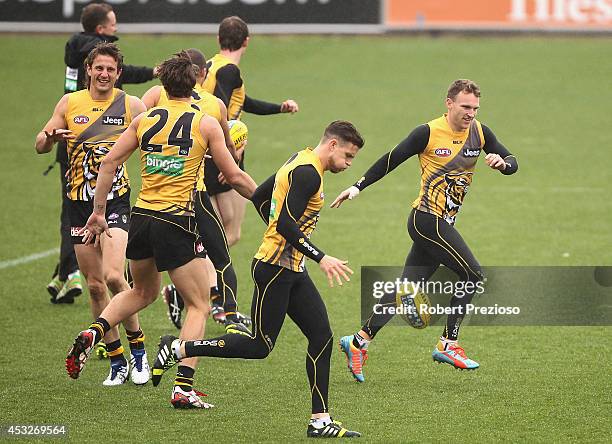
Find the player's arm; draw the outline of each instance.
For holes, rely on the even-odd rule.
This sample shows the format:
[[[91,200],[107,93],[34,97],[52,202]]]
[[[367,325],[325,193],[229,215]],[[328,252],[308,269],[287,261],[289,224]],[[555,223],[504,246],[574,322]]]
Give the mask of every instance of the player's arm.
[[[57,104],[50,119],[41,131],[37,134],[35,141],[35,149],[38,154],[43,154],[51,151],[55,143],[64,140],[70,140],[75,138],[75,135],[70,130],[66,129],[65,115],[68,107],[68,95],[64,95]]]
[[[368,186],[376,182],[392,171],[409,158],[424,151],[429,141],[430,129],[426,123],[416,128],[392,150],[381,157],[366,171],[359,181],[339,195],[330,206],[333,208],[337,208],[347,199],[351,200],[357,196],[360,192]]]
[[[230,132],[228,124],[228,117],[227,108],[224,103],[221,99],[217,98],[218,103],[220,112],[221,119],[219,123],[222,129],[224,135],[227,148],[232,156],[236,162],[239,162],[240,157],[237,152],[236,148],[230,135]]]
[[[326,274],[329,283],[332,288],[334,279],[342,286],[342,278],[349,282],[349,275],[354,272],[347,266],[347,262],[325,254],[306,237],[299,228],[297,222],[303,214],[312,195],[318,191],[321,183],[321,177],[312,165],[302,165],[289,172],[289,188],[277,221],[277,232],[286,239],[288,243],[306,256],[319,263],[321,270]]]
[[[129,65],[124,65],[122,69],[121,78],[121,83],[128,84],[137,84],[146,82],[152,80],[154,76],[154,69],[150,67]]]
[[[150,109],[156,106],[159,102],[161,96],[161,92],[162,86],[156,85],[149,89],[142,97],[142,101],[146,107],[146,109]]]
[[[147,110],[147,108],[143,102],[142,100],[137,97],[133,96],[129,96],[129,102],[130,110],[132,117],[132,119],[136,118],[136,117]]]
[[[518,163],[516,157],[508,151],[506,147],[499,141],[491,130],[483,124],[482,128],[485,141],[483,148],[486,154],[485,159],[486,164],[490,167],[498,170],[505,175],[510,175],[515,173],[518,169]]]
[[[257,212],[264,222],[268,225],[272,195],[274,189],[275,175],[272,175],[258,186],[252,196],[251,200]]]
[[[321,177],[313,165],[302,165],[289,172],[289,188],[278,217],[277,224],[277,232],[287,240],[292,246],[305,255],[319,263],[325,254],[308,239],[299,228],[297,222],[303,214],[311,197],[319,190],[321,183]]]
[[[107,198],[112,186],[116,169],[123,163],[127,161],[130,156],[139,146],[137,134],[137,130],[143,116],[142,114],[135,118],[126,130],[121,135],[112,148],[102,161],[98,173],[94,198],[93,211],[88,220],[85,227],[78,233],[83,235],[83,241],[86,245],[95,241],[95,245],[99,245],[99,237],[103,232],[112,238],[105,217]]]
[[[282,113],[294,113],[299,111],[299,106],[293,99],[289,99],[279,104],[272,103],[261,100],[255,99],[247,95],[244,102],[243,109],[245,112],[259,115],[266,115]]]
[[[223,132],[218,121],[210,116],[204,116],[200,122],[200,131],[203,137],[207,142],[214,162],[229,184],[240,194],[245,198],[250,199],[257,186],[251,177],[239,168],[227,148],[225,144]]]
[[[241,87],[243,83],[238,66],[234,64],[228,64],[219,69],[216,73],[216,85],[213,94],[222,100],[226,107],[229,106],[230,99],[234,90]]]

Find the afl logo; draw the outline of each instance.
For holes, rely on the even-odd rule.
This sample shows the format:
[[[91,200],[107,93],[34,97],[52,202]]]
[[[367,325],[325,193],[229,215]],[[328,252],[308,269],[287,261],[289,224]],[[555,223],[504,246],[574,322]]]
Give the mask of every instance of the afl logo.
[[[439,148],[435,149],[435,155],[438,157],[449,157],[452,153],[450,149],[448,148]]]
[[[75,116],[73,120],[75,124],[85,124],[89,122],[89,117],[88,117],[84,115]]]

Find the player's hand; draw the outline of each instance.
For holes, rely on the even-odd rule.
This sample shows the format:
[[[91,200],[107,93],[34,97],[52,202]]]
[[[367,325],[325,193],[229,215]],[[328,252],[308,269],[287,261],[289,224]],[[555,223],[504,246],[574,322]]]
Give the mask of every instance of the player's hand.
[[[83,236],[82,239],[83,243],[87,245],[93,243],[96,248],[99,245],[100,237],[104,232],[107,236],[112,238],[108,225],[105,219],[104,215],[93,212],[90,216],[85,226],[78,233],[78,235]]]
[[[299,111],[299,107],[297,103],[294,100],[288,99],[281,104],[281,113],[295,113]]]
[[[506,166],[506,162],[504,160],[499,154],[490,153],[485,156],[485,161],[488,166],[494,169],[502,171],[505,170]]]
[[[353,274],[353,271],[346,265],[348,261],[325,255],[319,263],[320,268],[327,276],[330,287],[334,287],[334,278],[341,287],[343,284],[342,279],[348,282],[350,279],[349,274]]]
[[[218,175],[218,180],[220,184],[228,184],[228,183],[224,176],[222,172],[221,171]]]
[[[44,131],[46,137],[48,141],[54,143],[65,140],[72,140],[76,137],[71,130],[65,129],[58,129],[54,128],[51,132]]]
[[[356,186],[352,186],[345,190],[334,200],[330,206],[332,208],[339,208],[342,203],[346,200],[351,200],[359,195],[360,191]]]

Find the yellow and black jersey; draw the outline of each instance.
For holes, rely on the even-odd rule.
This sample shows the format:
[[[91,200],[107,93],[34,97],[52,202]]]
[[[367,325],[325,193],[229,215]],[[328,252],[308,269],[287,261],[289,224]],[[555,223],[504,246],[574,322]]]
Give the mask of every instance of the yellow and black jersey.
[[[382,156],[364,175],[355,185],[360,191],[383,177],[413,155],[418,155],[421,169],[421,186],[418,198],[411,205],[421,211],[433,214],[445,220],[452,225],[470,187],[478,158],[481,152],[499,154],[505,161],[506,167],[501,173],[507,175],[513,174],[519,168],[515,158],[497,139],[491,130],[474,119],[467,130],[456,132],[451,129],[445,115],[416,128],[390,152]]]
[[[104,157],[112,148],[115,142],[130,124],[132,120],[129,103],[129,98],[126,93],[118,89],[113,89],[112,97],[107,100],[93,100],[88,90],[83,90],[69,94],[65,119],[67,127],[75,135],[75,139],[68,141],[69,168],[67,181],[68,185],[67,197],[72,200],[90,201],[94,198],[96,182],[100,165]],[[129,189],[129,179],[124,163],[117,168],[111,190],[106,198],[111,199],[124,195]]]
[[[434,214],[444,219],[450,224],[454,224],[456,215],[462,206],[464,198],[472,182],[472,178],[479,155],[484,144],[484,137],[481,123],[474,119],[467,131],[455,132],[449,127],[446,117],[442,117],[428,122],[430,132],[428,144],[422,152],[418,154],[421,168],[421,185],[419,197],[413,202],[412,207],[422,211]]]
[[[199,111],[216,119],[221,125],[222,117],[220,105],[218,100],[215,96],[203,89],[204,88],[197,83],[192,93],[192,99],[191,106]],[[196,187],[197,191],[206,191],[206,187],[204,181],[204,163],[202,169],[198,174],[198,177]],[[160,98],[157,106],[163,106],[169,103],[169,99],[167,93],[162,86],[160,93]]]
[[[209,61],[210,65],[206,79],[203,85],[203,89],[219,98],[226,104],[228,113],[228,120],[239,120],[241,117],[246,96],[244,81],[241,77],[239,67],[230,59],[221,54],[217,54]]]
[[[267,263],[283,267],[296,272],[304,272],[304,255],[310,257],[317,262],[321,260],[324,255],[309,239],[314,230],[324,203],[323,184],[323,176],[324,170],[319,158],[311,148],[306,148],[292,156],[278,171],[274,177],[273,188],[270,179],[261,185],[264,189],[270,183],[270,191],[264,191],[263,194],[271,193],[270,198],[268,217],[268,226],[261,244],[255,258]],[[255,192],[261,195],[261,190]],[[258,200],[257,196],[254,202]]]
[[[197,177],[207,150],[207,145],[202,138],[199,128],[203,113],[191,107],[191,103],[171,100],[166,105],[152,108],[143,115],[137,130],[137,135],[140,147],[142,184],[136,207],[178,215],[193,215],[194,194]]]

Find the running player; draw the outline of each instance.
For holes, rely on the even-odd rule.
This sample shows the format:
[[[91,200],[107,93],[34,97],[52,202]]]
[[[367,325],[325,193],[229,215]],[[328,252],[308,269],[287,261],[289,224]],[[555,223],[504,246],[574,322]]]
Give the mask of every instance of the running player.
[[[461,307],[448,316],[444,330],[432,354],[434,361],[446,363],[460,369],[475,369],[480,366],[477,362],[467,357],[463,349],[458,343],[459,330],[466,305],[470,303],[479,282],[484,278],[480,265],[459,233],[454,227],[455,220],[472,180],[478,158],[483,150],[486,154],[484,160],[487,165],[505,175],[514,174],[518,168],[517,160],[497,139],[493,132],[475,118],[479,107],[480,89],[473,81],[461,79],[452,82],[447,92],[446,100],[447,114],[417,127],[402,142],[372,165],[359,181],[339,195],[331,207],[339,207],[343,201],[355,198],[363,189],[379,180],[412,156],[418,155],[421,168],[421,190],[408,219],[408,232],[414,243],[407,257],[402,277],[410,282],[427,281],[442,264],[454,271],[460,281],[472,283],[464,286],[466,290],[464,297],[452,296],[450,303],[451,307]],[[358,333],[340,338],[340,345],[347,358],[348,367],[355,379],[360,382],[364,381],[362,367],[367,357],[367,346],[379,331],[393,317],[382,309],[380,314],[372,313]],[[394,306],[396,302],[396,293],[388,293],[380,301],[381,306]]]
[[[225,324],[227,332],[251,334],[246,325],[250,325],[250,318],[238,313],[236,299],[237,280],[230,255],[224,228],[208,196],[202,174],[199,178],[196,188],[197,192],[195,200],[195,214],[198,230],[202,237],[202,241],[210,259],[212,271],[209,277],[211,283],[210,294],[212,305],[212,316],[215,321]],[[229,133],[227,114],[227,109],[223,101],[203,89],[202,85],[207,75],[206,60],[202,52],[196,49],[190,49],[186,50],[197,70],[196,84],[192,94],[192,105],[206,114],[215,118],[220,124],[223,130],[226,144],[235,157],[235,148]],[[162,294],[167,304],[169,316],[174,325],[180,329],[184,302],[173,284],[162,288]],[[168,96],[162,86],[158,85],[148,90],[142,99],[145,104],[149,109],[155,106],[164,105],[168,102]],[[228,309],[226,313],[223,309],[224,305]]]
[[[345,261],[325,254],[310,241],[324,203],[323,176],[325,171],[337,173],[347,169],[364,142],[358,131],[349,121],[334,121],[326,129],[316,149],[307,148],[291,156],[275,175],[266,180],[256,191],[252,199],[257,210],[268,226],[261,245],[253,260],[251,270],[255,286],[252,304],[253,336],[225,335],[214,339],[186,341],[170,336],[163,336],[153,370],[153,384],[157,385],[163,373],[177,363],[195,356],[253,359],[262,359],[268,356],[274,347],[286,315],[294,321],[308,339],[306,367],[311,392],[312,414],[307,430],[308,437],[348,437],[359,436],[358,432],[349,431],[330,418],[328,403],[328,390],[332,336],[325,304],[305,268],[305,256],[317,262],[333,288],[334,279],[340,286],[352,272]]]
[[[226,177],[245,197],[250,198],[256,186],[252,179],[238,168],[225,145],[223,133],[218,122],[191,107],[191,93],[195,84],[196,75],[190,57],[184,51],[159,65],[159,76],[169,99],[168,105],[152,108],[134,120],[117,142],[113,150],[102,162],[94,202],[94,210],[82,231],[85,243],[97,242],[102,233],[108,234],[108,226],[104,216],[106,203],[104,195],[111,188],[116,167],[127,160],[136,149],[140,148],[142,187],[132,214],[133,218],[128,237],[127,253],[133,278],[133,288],[118,294],[89,328],[79,333],[66,359],[67,371],[72,378],[78,377],[93,347],[113,326],[152,303],[158,297],[161,281],[160,272],[167,271],[184,298],[187,314],[181,332],[182,339],[198,339],[203,337],[205,324],[209,311],[209,283],[203,259],[206,253],[197,233],[194,215],[193,193],[206,151],[210,148]],[[184,361],[178,369],[171,400],[175,408],[209,408],[209,404],[204,403],[192,386],[197,357]]]
[[[79,266],[85,277],[89,291],[93,318],[97,318],[109,303],[108,288],[114,295],[129,288],[124,276],[125,254],[130,217],[130,186],[125,164],[119,164],[114,176],[113,185],[104,195],[111,236],[103,236],[99,245],[94,248],[84,245],[78,233],[85,224],[92,209],[100,164],[116,141],[136,116],[145,110],[144,104],[137,98],[113,87],[121,72],[123,57],[114,43],[99,43],[89,54],[85,62],[89,85],[88,89],[64,95],[58,103],[50,120],[36,138],[36,149],[39,154],[49,152],[55,142],[64,140],[68,142],[69,167],[67,180],[69,185],[68,193],[71,234]],[[135,384],[144,384],[148,381],[150,372],[144,347],[144,335],[140,327],[137,315],[125,318],[124,324],[130,345],[132,366],[131,379]],[[108,354],[111,359],[111,370],[103,385],[119,385],[126,381],[130,366],[124,357],[117,327],[106,332],[105,340]]]
[[[210,61],[209,74],[204,83],[204,89],[223,100],[228,110],[228,119],[233,120],[239,120],[244,112],[263,115],[298,112],[299,108],[296,102],[289,99],[280,104],[269,103],[249,97],[246,93],[245,85],[238,65],[249,43],[249,32],[247,24],[236,15],[222,20],[218,32],[218,40],[220,51]],[[218,176],[219,172],[212,161],[207,160],[206,186],[214,204],[218,209],[226,229],[229,246],[235,245],[240,238],[240,228],[244,215],[246,201],[238,196],[225,184],[219,182]],[[239,150],[242,168],[244,161],[244,151]]]

